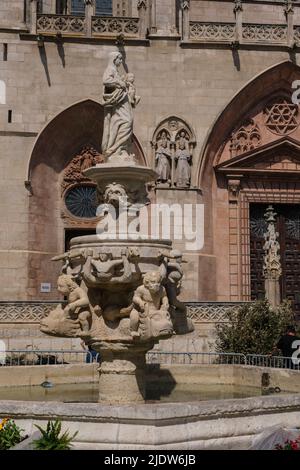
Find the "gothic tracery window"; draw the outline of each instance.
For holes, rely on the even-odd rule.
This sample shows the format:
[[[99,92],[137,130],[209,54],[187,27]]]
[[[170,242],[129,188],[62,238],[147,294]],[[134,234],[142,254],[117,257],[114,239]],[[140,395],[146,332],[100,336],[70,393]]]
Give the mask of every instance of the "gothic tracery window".
[[[288,134],[295,130],[299,126],[298,111],[298,106],[292,103],[287,101],[286,99],[283,99],[270,105],[265,109],[266,119],[265,123],[267,128],[273,133],[281,135]]]

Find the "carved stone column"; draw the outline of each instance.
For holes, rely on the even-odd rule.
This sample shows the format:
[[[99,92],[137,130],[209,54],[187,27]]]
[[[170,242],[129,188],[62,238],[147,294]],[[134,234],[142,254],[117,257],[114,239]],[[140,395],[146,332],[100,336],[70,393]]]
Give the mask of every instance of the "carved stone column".
[[[286,0],[284,10],[286,18],[287,24],[287,43],[289,47],[292,47],[294,43],[294,12],[293,5],[291,0]]]
[[[94,0],[84,0],[85,2],[85,9],[86,29],[86,35],[87,37],[91,37],[92,35],[92,17],[94,14]]]
[[[147,0],[138,0],[137,7],[139,14],[140,24],[139,33],[141,38],[145,38],[147,34],[148,27],[149,27],[148,23],[148,19],[147,8],[148,10]]]
[[[190,0],[183,0],[181,1],[182,21],[182,38],[185,42],[186,41],[189,39],[189,32],[190,24],[189,26],[190,16]]]
[[[242,40],[242,10],[243,12],[242,1],[240,0],[235,0],[234,10],[236,26],[236,35],[235,33],[236,40],[239,44]]]
[[[273,308],[279,305],[281,301],[280,288],[280,283],[279,283],[282,272],[280,257],[280,245],[278,241],[279,235],[275,228],[276,218],[276,213],[274,210],[272,205],[269,205],[264,216],[267,223],[267,230],[264,235],[265,241],[264,247],[265,253],[263,270],[265,281],[265,295]]]
[[[151,5],[149,13],[150,17],[150,32],[151,34],[155,34],[157,32],[156,19],[156,0],[149,0],[151,1]]]
[[[31,0],[30,7],[30,23],[31,21],[30,28],[30,33],[32,34],[36,34],[37,32],[37,0]]]

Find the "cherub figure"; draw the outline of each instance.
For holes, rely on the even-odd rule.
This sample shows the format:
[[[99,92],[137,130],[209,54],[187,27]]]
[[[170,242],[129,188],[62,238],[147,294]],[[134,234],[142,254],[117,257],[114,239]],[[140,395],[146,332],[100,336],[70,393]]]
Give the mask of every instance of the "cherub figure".
[[[121,259],[112,260],[112,254],[105,253],[101,253],[95,256],[92,250],[87,252],[87,260],[84,269],[84,276],[87,281],[94,283],[107,283],[111,284],[129,282],[132,276],[132,272],[128,258],[128,254],[126,249],[121,251]]]
[[[74,317],[78,319],[83,333],[87,333],[90,328],[89,321],[91,314],[89,307],[89,300],[86,293],[83,289],[78,286],[71,276],[63,274],[58,279],[58,291],[64,295],[67,296],[68,302],[67,306],[63,310],[66,319],[74,319]]]
[[[125,80],[129,98],[129,100],[133,108],[134,108],[137,106],[141,99],[141,97],[136,95],[136,88],[134,83],[135,81],[135,77],[133,73],[127,73]]]
[[[132,338],[138,338],[141,336],[140,329],[144,336],[172,335],[173,331],[169,313],[169,301],[165,289],[161,284],[162,278],[159,271],[150,271],[144,275],[143,284],[137,288],[134,294],[133,301],[134,307],[130,315],[130,327]],[[154,320],[156,324],[154,333],[153,329],[153,325],[151,329],[151,324]],[[148,320],[148,328],[147,324],[146,320]]]

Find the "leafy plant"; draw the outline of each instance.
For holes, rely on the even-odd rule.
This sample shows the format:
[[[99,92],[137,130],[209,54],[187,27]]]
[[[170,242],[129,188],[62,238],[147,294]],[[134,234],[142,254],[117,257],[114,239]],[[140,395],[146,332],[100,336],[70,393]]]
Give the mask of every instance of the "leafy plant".
[[[271,352],[278,341],[281,335],[285,333],[288,325],[294,324],[294,317],[292,312],[290,303],[286,300],[276,309],[272,308],[267,300],[263,300],[241,306],[235,309],[231,309],[226,312],[227,316],[228,322],[216,325],[216,332],[217,336],[216,343],[217,352],[231,352],[247,354],[258,354],[265,355]]]
[[[14,420],[8,418],[4,418],[0,423],[0,450],[6,450],[12,447],[17,444],[23,440],[21,433],[23,430],[18,427],[14,421]]]
[[[70,436],[68,431],[66,431],[60,435],[62,426],[61,420],[55,420],[53,421],[48,421],[47,425],[46,430],[42,429],[40,426],[36,425],[42,435],[39,439],[33,441],[34,447],[38,450],[70,450],[71,445],[71,441],[74,439],[78,432],[75,432],[73,436]]]

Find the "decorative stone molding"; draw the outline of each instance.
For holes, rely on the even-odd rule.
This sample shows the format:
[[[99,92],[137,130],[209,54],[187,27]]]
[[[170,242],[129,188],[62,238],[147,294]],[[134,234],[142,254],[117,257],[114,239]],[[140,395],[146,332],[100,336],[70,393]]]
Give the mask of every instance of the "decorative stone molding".
[[[0,323],[40,323],[41,319],[47,316],[55,307],[61,303],[60,301],[49,302],[45,301],[41,302],[5,302],[1,301],[0,304]]]
[[[90,179],[83,175],[83,171],[95,165],[103,162],[103,158],[99,152],[94,148],[89,145],[84,147],[83,147],[79,154],[75,155],[64,170],[61,186],[61,191],[63,202],[63,206],[61,212],[61,216],[67,225],[77,226],[90,227],[91,223],[91,219],[95,218],[94,212],[96,211],[97,202],[96,201],[96,184],[91,181]],[[91,210],[88,209],[88,201],[91,201]],[[93,203],[91,198],[95,198],[95,203]]]
[[[223,42],[231,44],[236,42],[243,44],[254,44],[279,45],[291,47],[296,43],[300,41],[300,27],[293,24],[293,13],[288,13],[287,18],[287,24],[271,24],[249,23],[242,23],[242,8],[239,3],[235,5],[234,11],[236,23],[217,22],[188,21],[188,34],[186,35],[183,27],[182,32],[183,40],[187,41],[189,40],[203,42],[214,42],[221,43]],[[185,11],[190,12],[188,10],[182,10],[182,19]],[[183,20],[183,26],[185,24]]]
[[[231,138],[230,146],[230,150],[231,158],[233,158],[241,154],[254,149],[261,145],[261,133],[257,124],[252,120],[244,124],[238,131],[234,132]]]
[[[226,313],[229,309],[238,308],[246,303],[244,302],[196,302],[190,303],[186,302],[187,310],[187,316],[195,323],[213,323],[224,322],[228,321]]]
[[[63,302],[59,301],[32,301],[8,302],[2,301],[0,304],[0,323],[40,323],[43,318],[47,317],[52,310],[57,306]],[[195,323],[214,323],[227,321],[226,312],[228,309],[237,308],[246,302],[187,302],[187,316]]]
[[[235,40],[235,23],[206,23],[194,21],[190,21],[190,39],[195,39],[205,41],[231,41]]]
[[[279,135],[285,135],[290,133],[297,129],[299,125],[299,120],[298,116],[299,112],[298,105],[289,102],[285,99],[282,99],[268,106],[264,111],[266,118],[265,124],[268,129],[273,133]]]
[[[71,35],[77,34],[84,35],[85,31],[86,20],[84,16],[57,15],[52,15],[49,14],[45,15],[38,15],[37,22],[37,33],[54,33],[73,34]]]
[[[126,36],[135,37],[139,37],[140,22],[139,18],[121,18],[107,17],[103,17],[93,16],[92,19],[92,33],[94,36],[97,35],[110,36],[118,34],[123,34]]]
[[[95,16],[90,15],[86,16],[56,15],[48,14],[37,15],[36,27],[37,27],[36,33],[42,34],[55,34],[59,33],[63,35],[98,36],[108,36],[110,37],[122,34],[126,37],[138,38],[140,35],[140,19],[138,18]],[[91,9],[91,4],[86,8]]]
[[[193,152],[196,145],[195,135],[190,127],[185,121],[177,117],[172,116],[162,121],[155,131],[151,143],[153,151],[153,160],[155,168],[159,175],[157,186],[171,187],[176,188],[189,187],[191,183],[190,179],[191,165],[193,156]]]
[[[229,200],[233,200],[235,201],[237,200],[240,189],[240,185],[241,185],[240,179],[232,178],[231,179],[229,175],[228,177],[228,186],[229,196]]]
[[[287,38],[287,25],[263,24],[243,24],[242,38],[249,41],[261,42],[259,41],[277,43],[280,42],[286,42]]]
[[[62,194],[70,187],[75,184],[77,185],[84,182],[91,182],[90,179],[83,175],[83,171],[91,167],[104,161],[102,155],[93,147],[89,145],[83,147],[79,154],[75,155],[67,166],[64,171],[61,187]]]

